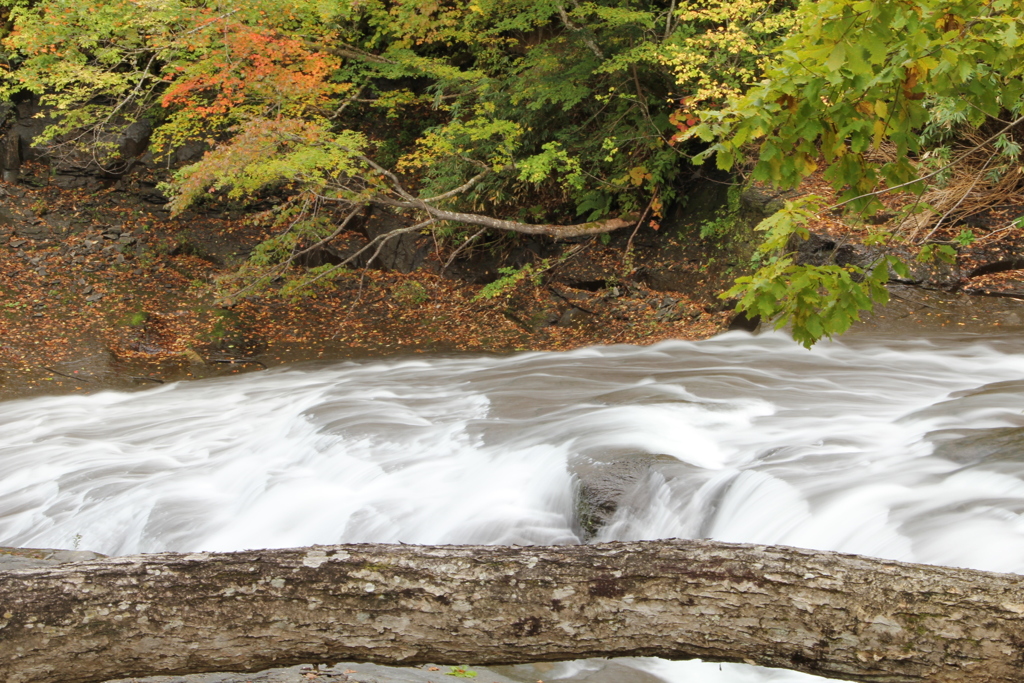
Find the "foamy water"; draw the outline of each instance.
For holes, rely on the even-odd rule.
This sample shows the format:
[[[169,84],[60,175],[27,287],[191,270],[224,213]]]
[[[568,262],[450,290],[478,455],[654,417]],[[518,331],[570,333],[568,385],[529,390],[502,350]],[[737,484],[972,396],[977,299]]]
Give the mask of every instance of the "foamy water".
[[[0,403],[0,545],[83,548],[113,554],[175,550],[225,550],[350,542],[569,544],[580,542],[572,474],[580,463],[642,462],[645,467],[595,541],[698,537],[837,550],[911,561],[1024,573],[1024,448],[1024,428],[1024,357],[1017,342],[966,337],[927,341],[865,341],[823,344],[808,352],[782,337],[732,333],[711,340],[498,357],[428,358],[299,366],[215,380],[170,385],[138,393],[31,399]],[[737,665],[638,660],[633,665],[672,682],[758,683],[814,677]]]

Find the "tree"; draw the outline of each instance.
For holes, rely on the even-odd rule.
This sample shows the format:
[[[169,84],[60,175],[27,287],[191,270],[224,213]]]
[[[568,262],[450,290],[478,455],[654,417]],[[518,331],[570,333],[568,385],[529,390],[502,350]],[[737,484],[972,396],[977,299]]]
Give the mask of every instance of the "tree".
[[[391,664],[489,664],[552,661],[583,657],[649,656],[758,664],[859,681],[995,682],[1021,680],[1020,649],[1024,639],[1024,592],[1019,576],[911,564],[809,550],[701,541],[675,540],[557,547],[351,545],[230,553],[154,554],[0,573],[0,674],[7,683],[87,683],[116,677],[265,668],[300,663],[355,660]]]
[[[761,225],[768,238],[759,252],[762,267],[751,277],[741,278],[728,296],[740,296],[739,309],[793,325],[794,336],[809,346],[822,337],[844,332],[861,311],[888,300],[885,285],[891,269],[907,274],[900,261],[884,251],[871,268],[796,265],[786,251],[791,236],[806,237],[806,221],[818,211],[846,207],[865,214],[879,209],[878,193],[901,190],[923,193],[935,180],[948,179],[951,168],[975,158],[981,148],[991,151],[984,163],[975,165],[968,193],[984,178],[1007,181],[1002,186],[1019,187],[1021,144],[1013,137],[1024,113],[1024,81],[1020,66],[1024,58],[1024,4],[1018,0],[915,0],[897,3],[878,0],[829,0],[801,5],[797,28],[785,41],[762,82],[720,110],[705,110],[696,115],[702,122],[687,132],[712,143],[703,156],[715,156],[719,167],[731,170],[748,149],[753,154],[752,178],[792,189],[824,162],[824,176],[840,194],[840,204],[825,208],[813,197],[805,198]],[[924,202],[911,203],[911,211],[931,211],[940,222],[962,205],[963,195],[957,195],[940,211]],[[953,247],[925,245],[923,258],[955,258]],[[950,140],[975,138],[951,156]],[[899,235],[874,235],[877,244],[897,243]]]
[[[92,148],[113,129],[145,116],[157,122],[154,144],[167,150],[186,139],[207,139],[213,149],[202,161],[179,172],[170,188],[177,212],[211,198],[249,200],[271,191],[290,197],[287,206],[273,215],[281,230],[256,254],[250,275],[264,283],[278,277],[300,251],[333,236],[339,223],[358,205],[374,202],[420,216],[419,230],[443,223],[558,237],[600,233],[659,216],[664,203],[672,200],[688,157],[674,136],[687,122],[671,117],[676,97],[695,103],[719,102],[758,79],[760,58],[791,24],[790,0],[593,2],[545,0],[408,0],[326,4],[308,1],[107,0],[99,5],[79,0],[0,0],[15,20],[5,44],[12,54],[0,95],[31,91],[63,115],[49,133],[54,150]]]

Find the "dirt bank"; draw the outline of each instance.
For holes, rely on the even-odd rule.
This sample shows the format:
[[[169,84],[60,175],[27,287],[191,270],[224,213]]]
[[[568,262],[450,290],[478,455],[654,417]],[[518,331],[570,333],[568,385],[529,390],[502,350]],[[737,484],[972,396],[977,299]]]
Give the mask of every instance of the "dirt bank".
[[[332,289],[292,301],[273,296],[251,296],[219,306],[225,290],[217,281],[231,273],[269,232],[238,211],[192,213],[172,219],[145,178],[122,181],[98,190],[64,189],[49,183],[45,167],[25,166],[20,183],[0,186],[0,399],[38,394],[138,388],[173,380],[223,375],[307,359],[359,357],[418,352],[556,350],[592,344],[648,343],[667,338],[700,339],[722,331],[731,317],[716,296],[737,266],[723,258],[716,264],[689,242],[682,224],[670,235],[645,228],[633,237],[637,266],[624,260],[628,230],[606,243],[593,238],[573,243],[490,244],[466,253],[446,269],[450,250],[433,244],[430,236],[421,236],[413,245],[419,252],[418,269],[404,273],[400,267],[357,269],[342,275]],[[535,283],[527,281],[492,299],[477,298],[484,284],[496,278],[499,265],[539,262],[550,253],[559,255]],[[367,242],[365,231],[343,235],[338,247],[355,249]]]

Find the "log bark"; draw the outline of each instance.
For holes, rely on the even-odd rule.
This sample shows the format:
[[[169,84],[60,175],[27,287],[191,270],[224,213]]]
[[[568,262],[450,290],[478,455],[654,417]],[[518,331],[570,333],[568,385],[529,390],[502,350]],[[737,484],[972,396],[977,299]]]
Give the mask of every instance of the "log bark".
[[[551,547],[348,545],[229,553],[157,554],[122,557],[0,573],[0,679],[8,683],[86,683],[120,677],[264,669],[301,663],[365,661],[387,664],[508,664],[592,657],[643,656],[759,664],[860,681],[994,682],[1024,680],[1024,587],[1019,576],[903,563],[792,548],[676,540]]]

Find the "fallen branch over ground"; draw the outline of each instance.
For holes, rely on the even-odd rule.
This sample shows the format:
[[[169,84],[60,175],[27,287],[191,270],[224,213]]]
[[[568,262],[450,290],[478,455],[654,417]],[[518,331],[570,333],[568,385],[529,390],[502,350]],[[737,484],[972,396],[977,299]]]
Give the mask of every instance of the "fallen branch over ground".
[[[1024,680],[1024,584],[1019,576],[910,564],[792,548],[674,540],[669,541],[550,547],[356,545],[223,553],[140,555],[0,573],[0,679],[8,683],[83,683],[120,677],[262,669],[299,663],[366,661],[388,664],[506,664],[594,657],[643,656],[751,663],[861,681],[987,682]]]

